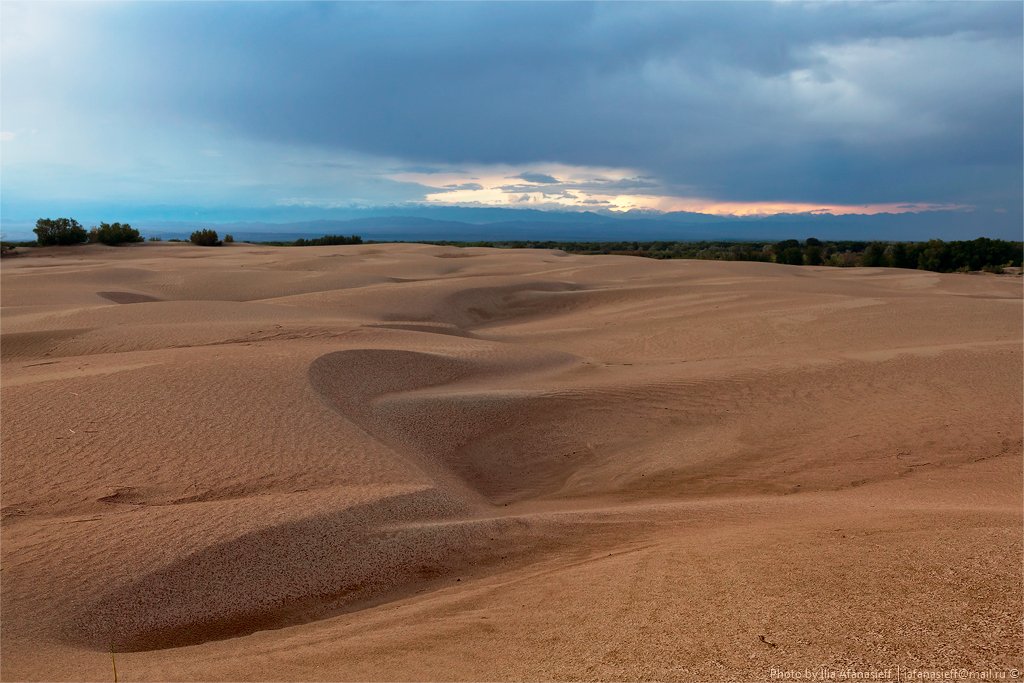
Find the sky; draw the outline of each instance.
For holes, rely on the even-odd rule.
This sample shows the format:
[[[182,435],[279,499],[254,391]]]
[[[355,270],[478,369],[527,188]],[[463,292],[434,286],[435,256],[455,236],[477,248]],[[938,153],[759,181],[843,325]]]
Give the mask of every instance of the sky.
[[[1024,111],[1024,2],[915,2],[797,3],[793,2],[417,3],[9,2],[0,3],[0,220],[10,222],[53,211],[112,212],[159,206],[170,220],[210,209],[317,208],[428,205],[495,206],[571,211],[686,211],[741,216],[795,213],[871,214],[936,211],[962,215],[965,235],[985,226],[998,236],[1020,234]]]

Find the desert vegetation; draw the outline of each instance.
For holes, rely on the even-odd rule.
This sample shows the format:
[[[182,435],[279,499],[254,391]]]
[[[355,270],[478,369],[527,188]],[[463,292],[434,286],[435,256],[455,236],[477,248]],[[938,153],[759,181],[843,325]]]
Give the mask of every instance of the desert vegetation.
[[[91,229],[88,235],[90,242],[99,243],[113,246],[123,243],[132,243],[144,241],[138,230],[133,228],[127,223],[117,223],[109,224],[102,221],[99,226]]]
[[[36,235],[35,242],[3,242],[4,246],[10,247],[23,246],[47,246],[83,244],[87,242],[111,245],[144,241],[138,230],[133,228],[130,224],[117,222],[113,223],[101,222],[99,226],[94,226],[87,232],[76,219],[66,217],[56,218],[39,218],[33,231]]]
[[[88,240],[88,234],[82,226],[75,219],[69,218],[59,218],[55,219],[41,218],[36,221],[36,226],[33,231],[36,235],[36,242],[41,246],[81,244]]]
[[[194,244],[200,246],[221,246],[222,244],[217,232],[212,229],[202,229],[193,232],[190,237],[190,241]]]
[[[609,241],[589,242],[567,241],[493,241],[461,242],[441,241],[425,243],[449,246],[557,249],[571,253],[628,255],[661,259],[688,259],[771,262],[790,265],[849,267],[886,267],[920,269],[938,272],[979,271],[999,272],[1008,267],[1021,267],[1024,242],[984,238],[967,241],[946,241],[933,239],[926,242],[824,241],[811,237],[802,242],[793,238],[773,243],[721,241]]]
[[[342,235],[325,235],[319,238],[303,239],[301,238],[292,243],[292,246],[317,246],[340,245],[352,245],[364,243],[360,235],[352,235],[348,236]]]
[[[845,267],[886,267],[927,270],[937,272],[985,272],[1002,273],[1007,268],[1020,268],[1024,259],[1024,242],[985,238],[955,241],[932,239],[924,242],[892,241],[820,240],[810,236],[806,240],[789,239],[776,242],[706,241],[560,241],[548,240],[418,241],[423,244],[464,247],[523,248],[557,249],[574,254],[626,255],[658,259],[686,259],[771,262],[787,265]],[[35,242],[2,242],[6,247],[66,245],[97,242],[109,245],[144,241],[139,232],[126,223],[101,224],[88,232],[73,218],[40,218],[34,231],[38,237]],[[259,243],[268,246],[323,246],[364,244],[363,237],[354,235],[326,235],[314,238],[299,238],[293,241],[264,241]],[[218,246],[235,241],[233,234],[226,234],[222,241],[215,229],[206,228],[192,232],[189,241],[200,246]],[[168,242],[183,242],[172,237]],[[161,241],[151,236],[150,241]]]

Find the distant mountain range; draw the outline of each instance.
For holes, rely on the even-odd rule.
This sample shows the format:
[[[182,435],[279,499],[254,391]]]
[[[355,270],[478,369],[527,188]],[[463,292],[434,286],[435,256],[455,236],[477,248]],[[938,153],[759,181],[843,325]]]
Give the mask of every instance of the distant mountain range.
[[[213,227],[222,233],[231,232],[237,240],[287,240],[331,234],[358,234],[367,240],[442,240],[463,241],[486,240],[736,240],[771,241],[814,236],[820,239],[885,240],[969,239],[981,236],[1021,240],[1021,217],[987,211],[936,211],[915,213],[835,216],[826,214],[782,214],[760,217],[735,217],[686,212],[633,211],[621,213],[554,211],[503,208],[412,205],[368,208],[273,207],[265,209],[197,209],[193,211],[163,207],[141,207],[103,211],[93,220],[91,212],[50,212],[54,215],[71,215],[87,226],[103,220],[128,221],[148,236],[180,239],[199,227]],[[32,239],[33,221],[3,220],[2,232],[5,239]],[[195,215],[186,220],[165,220],[168,215]]]

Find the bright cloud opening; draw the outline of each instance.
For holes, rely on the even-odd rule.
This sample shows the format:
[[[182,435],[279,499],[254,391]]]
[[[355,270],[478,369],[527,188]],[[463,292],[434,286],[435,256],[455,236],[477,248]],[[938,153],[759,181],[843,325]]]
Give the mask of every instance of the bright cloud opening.
[[[464,168],[425,173],[397,173],[387,176],[393,180],[417,183],[433,189],[425,194],[425,201],[432,204],[449,205],[541,208],[622,212],[633,210],[649,210],[667,212],[683,211],[723,216],[761,216],[796,213],[814,213],[835,215],[897,213],[962,210],[973,208],[966,204],[923,202],[900,202],[853,204],[782,201],[727,201],[673,193],[660,182],[633,169],[581,167],[558,164],[539,164],[524,168],[504,166]]]

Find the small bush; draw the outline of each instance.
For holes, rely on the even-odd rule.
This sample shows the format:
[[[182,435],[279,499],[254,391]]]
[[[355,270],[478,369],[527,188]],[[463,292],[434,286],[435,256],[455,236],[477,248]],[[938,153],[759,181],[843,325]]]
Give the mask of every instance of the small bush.
[[[81,244],[88,240],[88,235],[83,227],[76,220],[69,218],[47,219],[41,218],[37,220],[34,231],[37,236],[37,241],[40,246]]]
[[[190,241],[194,244],[201,246],[221,246],[222,242],[220,240],[216,231],[211,229],[204,229],[193,232],[190,237]]]
[[[139,232],[128,224],[114,223],[113,224],[101,223],[99,227],[94,227],[89,234],[89,241],[102,243],[108,245],[115,245],[123,243],[130,243],[144,241]]]
[[[225,244],[226,243],[233,243],[234,239],[233,235],[229,234],[226,234],[223,240]]]
[[[158,242],[162,241],[162,238],[158,236],[150,236],[148,239],[149,242]]]

